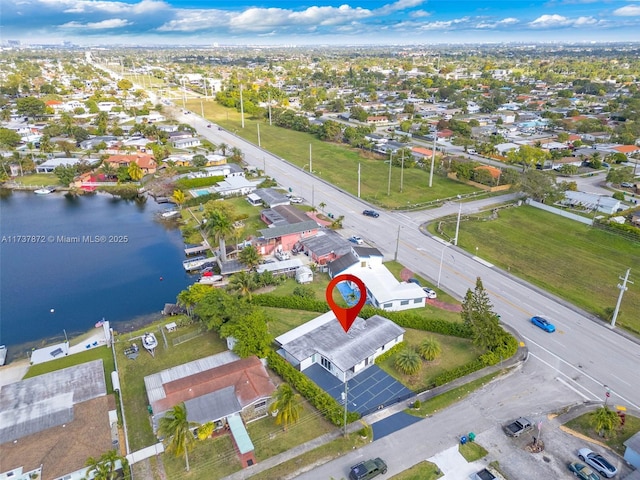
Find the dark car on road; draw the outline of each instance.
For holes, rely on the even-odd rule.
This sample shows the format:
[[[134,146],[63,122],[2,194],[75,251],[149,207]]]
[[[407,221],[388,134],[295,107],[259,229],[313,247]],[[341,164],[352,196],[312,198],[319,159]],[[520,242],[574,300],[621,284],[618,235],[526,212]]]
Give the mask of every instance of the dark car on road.
[[[379,217],[379,213],[374,210],[364,210],[363,213],[363,215],[376,218]]]
[[[613,465],[605,458],[603,456],[596,453],[587,448],[583,448],[578,451],[578,457],[606,478],[613,478],[617,473],[617,468]]]
[[[368,480],[382,474],[387,473],[387,464],[380,458],[376,458],[361,462],[351,467],[349,475],[349,480]]]
[[[531,322],[536,326],[550,333],[554,332],[555,330],[555,326],[549,322],[549,321],[542,317],[538,316],[535,316],[531,318]]]

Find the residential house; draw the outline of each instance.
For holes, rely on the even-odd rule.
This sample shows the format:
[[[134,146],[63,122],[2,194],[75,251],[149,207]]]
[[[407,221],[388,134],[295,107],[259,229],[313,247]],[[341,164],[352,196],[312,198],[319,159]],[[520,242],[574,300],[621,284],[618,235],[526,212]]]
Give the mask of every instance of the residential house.
[[[260,200],[261,203],[270,208],[290,204],[289,198],[280,192],[272,188],[261,188],[254,191],[252,195],[257,196]],[[268,224],[273,224],[276,223],[267,216],[263,216],[263,221]],[[309,218],[305,216],[305,221]]]
[[[368,116],[366,120],[367,125],[368,124],[376,125],[383,124],[388,124],[389,120],[387,116]]]
[[[112,155],[106,159],[106,162],[116,169],[122,166],[128,167],[132,163],[136,163],[145,174],[152,174],[156,172],[157,168],[157,164],[153,156],[142,153],[137,154],[123,155]]]
[[[419,285],[409,282],[399,282],[387,268],[382,264],[383,256],[379,249],[368,247],[352,246],[349,253],[333,261],[328,264],[329,274],[332,278],[341,274],[353,274],[365,283],[367,290],[367,302],[377,308],[390,311],[397,311],[425,307],[427,295]]]
[[[196,137],[191,137],[187,138],[180,138],[172,140],[171,143],[174,148],[180,149],[184,149],[188,148],[197,147],[201,145],[201,140]]]
[[[83,163],[87,163],[91,165],[94,165],[98,163],[100,159],[92,159],[68,158],[64,158],[61,157],[57,158],[52,158],[47,160],[41,164],[36,166],[36,173],[53,173],[56,167],[61,166],[72,166],[77,165]]]
[[[156,433],[160,419],[175,406],[184,403],[187,411],[187,419],[199,425],[209,422],[214,422],[217,431],[229,430],[242,462],[243,467],[251,466],[256,462],[252,444],[244,425],[244,421],[267,415],[268,409],[275,386],[271,380],[262,362],[256,356],[240,359],[231,350],[204,358],[171,368],[145,377],[144,381],[151,411],[153,428]]]
[[[559,203],[572,207],[580,208],[591,211],[595,210],[610,215],[616,213],[623,205],[620,201],[608,196],[576,191],[566,191],[564,199]]]
[[[45,480],[72,478],[71,474],[76,473],[73,478],[83,478],[86,474],[85,463],[89,457],[99,458],[103,454],[119,446],[116,405],[113,395],[107,395],[103,360],[95,360],[5,385],[0,391],[0,478],[17,479],[41,478]]]
[[[217,184],[213,189],[214,192],[219,194],[222,196],[242,196],[254,192],[256,189],[259,181],[249,181],[243,176],[230,176],[219,182]]]
[[[635,468],[640,470],[640,432],[638,432],[625,441],[623,444],[625,447],[624,460]]]
[[[115,146],[118,142],[118,138],[114,136],[96,136],[83,141],[79,145],[81,149],[86,150],[90,150],[103,142],[107,147]]]
[[[558,159],[554,159],[550,160],[552,169],[559,170],[562,166],[567,165],[572,165],[578,167],[582,166],[582,160],[579,158],[571,156],[572,157],[563,157]]]
[[[358,316],[347,333],[336,319],[334,312],[330,311],[275,338],[275,342],[279,347],[278,353],[302,372],[316,363],[342,381],[346,381],[375,363],[375,359],[402,341],[405,330],[390,320],[379,315],[375,315],[365,320]]]
[[[514,143],[506,142],[508,143],[503,143],[495,145],[495,148],[499,155],[504,156],[510,151],[513,150],[517,150],[521,147],[520,146]]]
[[[336,232],[328,229],[322,229],[314,236],[300,239],[300,244],[304,253],[319,265],[324,265],[349,253],[352,244]]]
[[[278,247],[285,251],[291,250],[296,243],[303,242],[309,238],[316,236],[320,227],[315,220],[307,220],[303,222],[289,223],[260,230],[260,236],[256,242],[256,247],[261,255],[268,255],[273,253]]]

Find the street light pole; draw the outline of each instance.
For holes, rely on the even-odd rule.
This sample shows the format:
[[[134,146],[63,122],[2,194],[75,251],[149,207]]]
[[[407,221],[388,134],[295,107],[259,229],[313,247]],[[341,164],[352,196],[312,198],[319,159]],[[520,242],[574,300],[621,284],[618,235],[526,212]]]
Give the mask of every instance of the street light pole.
[[[436,141],[437,137],[437,128],[434,132],[434,140],[432,154],[430,171],[429,182],[429,187],[432,187],[433,176],[433,172],[435,163]]]
[[[258,146],[259,147],[261,147],[260,134],[260,132],[259,123],[256,123],[257,129]]]
[[[402,151],[401,166],[401,170],[400,189],[400,193],[404,192],[403,191],[403,178],[404,160],[404,148]]]
[[[616,305],[612,318],[611,324],[611,328],[614,328],[617,318],[622,299],[624,293],[627,289],[627,283],[635,283],[629,280],[630,269],[627,269],[626,273],[624,278],[619,277],[624,283],[616,285],[620,290],[619,296]]]
[[[358,169],[358,184],[357,195],[359,199],[361,195],[361,165],[359,162]]]
[[[459,225],[460,227],[461,211],[462,204],[460,201],[459,206],[459,210],[456,224],[456,228],[454,241],[454,245],[457,246],[458,245]]]
[[[393,155],[393,152],[391,152],[390,155],[389,167],[388,184],[388,190],[387,195],[390,196],[391,178],[391,171]]]
[[[438,276],[437,281],[437,286],[439,289],[440,285],[440,282],[442,270],[444,253],[446,249],[450,244],[448,244],[443,246],[441,253],[439,268]]]
[[[346,438],[347,434],[347,418],[348,396],[348,383],[346,378],[346,374],[345,373],[345,378],[344,405],[344,435]]]

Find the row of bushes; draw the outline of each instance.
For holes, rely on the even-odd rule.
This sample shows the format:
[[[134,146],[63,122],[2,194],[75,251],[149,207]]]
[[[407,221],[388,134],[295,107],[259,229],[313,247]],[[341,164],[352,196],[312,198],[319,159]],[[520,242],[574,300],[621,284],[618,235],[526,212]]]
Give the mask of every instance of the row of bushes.
[[[329,308],[326,301],[307,297],[303,297],[295,295],[289,296],[280,296],[268,294],[253,295],[251,302],[255,305],[266,307],[287,308],[285,309],[301,310],[322,313],[328,312]]]
[[[428,318],[412,313],[405,311],[386,311],[369,306],[365,306],[360,313],[360,317],[367,319],[376,314],[380,315],[389,319],[401,327],[433,332],[434,333],[463,338],[471,338],[472,334],[471,328],[467,325],[463,323],[449,321],[440,319]]]
[[[444,372],[436,376],[434,380],[434,386],[440,386],[446,384],[454,380],[465,376],[481,369],[486,366],[482,360],[479,358],[468,363]]]
[[[278,354],[272,350],[267,354],[268,366],[275,372],[286,382],[294,388],[334,425],[339,426],[344,426],[344,408],[332,397],[309,379]],[[347,424],[360,419],[360,414],[355,412],[348,412],[347,419]]]
[[[396,353],[405,348],[406,344],[407,345],[405,341],[402,341],[394,346],[386,352],[379,356],[375,359],[375,364],[379,364],[383,362],[387,359],[389,358]]]
[[[224,176],[209,176],[211,177],[189,178],[181,178],[176,181],[176,185],[183,190],[188,189],[204,187],[215,185],[219,182],[224,180]]]

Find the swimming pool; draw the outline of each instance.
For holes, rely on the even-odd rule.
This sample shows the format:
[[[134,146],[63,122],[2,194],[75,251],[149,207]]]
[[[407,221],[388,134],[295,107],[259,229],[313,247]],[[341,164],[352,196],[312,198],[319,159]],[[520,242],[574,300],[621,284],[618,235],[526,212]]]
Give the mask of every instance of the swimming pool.
[[[196,197],[208,195],[212,193],[210,189],[206,188],[202,188],[204,189],[198,189],[190,190],[190,194],[191,193],[193,197]]]

